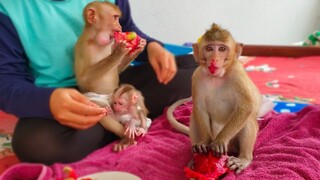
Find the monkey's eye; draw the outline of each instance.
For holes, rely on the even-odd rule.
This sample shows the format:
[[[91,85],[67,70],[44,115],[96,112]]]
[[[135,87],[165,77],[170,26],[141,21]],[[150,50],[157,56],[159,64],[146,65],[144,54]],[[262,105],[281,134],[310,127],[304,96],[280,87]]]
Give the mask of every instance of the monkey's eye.
[[[115,15],[113,17],[114,20],[118,20],[120,17],[121,16]]]
[[[209,46],[208,46],[204,49],[207,51],[213,51],[215,49],[213,47]]]
[[[221,48],[220,46],[218,50],[221,52],[225,52],[227,49],[227,48],[222,46]]]
[[[118,102],[114,102],[113,105],[120,105],[121,107],[122,103]]]

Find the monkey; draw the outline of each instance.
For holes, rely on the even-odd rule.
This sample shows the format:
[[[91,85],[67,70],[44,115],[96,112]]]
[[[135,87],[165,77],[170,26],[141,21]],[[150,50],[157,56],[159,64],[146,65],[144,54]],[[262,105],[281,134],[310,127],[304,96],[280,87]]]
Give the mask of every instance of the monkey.
[[[169,121],[177,130],[189,135],[192,146],[193,153],[206,153],[211,150],[215,156],[230,155],[227,164],[228,168],[237,174],[249,166],[253,158],[253,150],[258,131],[258,125],[257,120],[262,97],[258,89],[249,77],[238,59],[241,53],[243,45],[235,41],[231,33],[217,24],[213,23],[210,29],[206,30],[204,34],[193,45],[193,55],[195,60],[199,65],[194,72],[192,76],[192,93],[191,98],[180,100],[170,106],[167,112],[167,116]],[[174,108],[180,104],[191,100],[193,101],[193,107],[190,118],[190,126],[188,127],[176,121],[172,114]]]
[[[139,48],[131,54],[128,52],[132,49],[126,47],[126,41],[121,41],[118,43],[114,43],[114,33],[123,31],[119,21],[120,16],[121,18],[121,10],[115,5],[106,1],[101,2],[95,1],[88,4],[83,11],[83,17],[85,24],[83,31],[77,41],[74,49],[75,65],[75,74],[79,88],[82,92],[93,92],[103,94],[109,94],[119,85],[119,73],[143,50],[146,43],[145,39],[141,38]]]
[[[129,138],[124,138],[120,143],[115,145],[113,149],[115,151],[120,151],[127,146],[132,144],[136,144],[135,137],[138,136],[144,136],[151,124],[151,119],[146,117],[149,112],[145,105],[144,100],[142,93],[133,86],[129,84],[122,84],[117,88],[115,89],[112,95],[111,100],[111,105],[113,112],[114,117],[126,128],[124,134]]]
[[[138,48],[131,52],[132,48],[128,47],[128,42],[124,40],[115,42],[115,33],[123,31],[119,21],[120,16],[121,18],[121,11],[118,6],[115,5],[106,1],[95,1],[86,5],[83,11],[84,28],[77,41],[74,47],[74,68],[76,80],[80,91],[88,97],[92,101],[102,107],[110,108],[110,98],[112,93],[119,85],[119,75],[143,50],[146,44],[146,40],[140,37]],[[124,136],[124,127],[109,114],[108,114],[102,118],[100,122],[103,126],[103,127],[112,132],[121,138]]]

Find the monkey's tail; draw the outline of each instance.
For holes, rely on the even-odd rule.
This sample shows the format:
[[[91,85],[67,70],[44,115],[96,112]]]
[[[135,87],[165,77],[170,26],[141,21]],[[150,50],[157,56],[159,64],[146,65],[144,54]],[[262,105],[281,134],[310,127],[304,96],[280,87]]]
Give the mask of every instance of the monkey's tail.
[[[192,100],[192,99],[190,96],[189,98],[181,99],[177,101],[168,108],[167,113],[167,118],[172,127],[178,131],[185,134],[189,136],[189,127],[183,124],[176,120],[174,116],[173,115],[173,111],[179,106],[187,102]]]

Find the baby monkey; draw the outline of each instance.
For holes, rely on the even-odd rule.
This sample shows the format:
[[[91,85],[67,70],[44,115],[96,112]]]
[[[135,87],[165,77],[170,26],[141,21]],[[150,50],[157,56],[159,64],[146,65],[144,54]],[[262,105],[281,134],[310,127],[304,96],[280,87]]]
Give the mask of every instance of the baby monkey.
[[[141,93],[141,92],[134,88],[134,86],[127,84],[122,84],[116,89],[112,95],[111,100],[112,108],[115,119],[119,121],[125,128],[124,134],[126,138],[122,139],[120,143],[114,146],[114,151],[120,151],[130,144],[136,144],[135,137],[140,136],[144,136],[151,124],[151,119],[147,118],[148,112],[144,102],[144,98]]]
[[[128,42],[124,40],[123,41],[115,42],[114,35],[117,32],[121,32],[122,28],[119,22],[119,20],[121,13],[120,9],[115,5],[106,1],[101,2],[95,1],[88,4],[83,11],[83,18],[85,23],[83,31],[75,45],[74,53],[75,61],[74,67],[76,79],[80,90],[83,93],[92,101],[102,107],[110,107],[110,97],[113,92],[119,85],[119,73],[125,69],[129,64],[133,60],[142,52],[146,44],[146,40],[141,37],[137,49],[133,50],[127,46]],[[122,124],[117,121],[111,114],[107,114],[100,122],[106,129],[114,133],[123,139],[125,129]]]
[[[168,112],[168,120],[175,128],[189,135],[191,140],[193,153],[207,153],[210,149],[218,157],[226,154],[230,154],[227,164],[229,169],[239,173],[249,166],[253,158],[253,150],[257,135],[258,129],[257,118],[262,97],[257,88],[248,76],[241,63],[237,60],[241,53],[242,49],[242,45],[236,42],[229,31],[220,27],[216,24],[213,24],[210,29],[203,34],[193,46],[193,55],[199,66],[195,71],[192,78],[192,92],[193,108],[191,116],[190,128],[184,126],[173,118],[172,114],[172,109],[182,102],[188,101],[188,99],[181,100],[171,106]],[[236,154],[235,157],[230,155]]]

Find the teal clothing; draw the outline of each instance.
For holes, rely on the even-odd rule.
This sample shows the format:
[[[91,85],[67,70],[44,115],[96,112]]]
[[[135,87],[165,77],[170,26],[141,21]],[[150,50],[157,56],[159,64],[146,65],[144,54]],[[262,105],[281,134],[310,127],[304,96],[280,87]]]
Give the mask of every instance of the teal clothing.
[[[18,33],[24,49],[29,60],[28,65],[35,79],[35,85],[42,87],[58,87],[75,86],[76,82],[73,69],[73,62],[74,56],[73,54],[74,46],[78,38],[82,31],[84,24],[81,11],[74,9],[83,9],[87,4],[94,0],[69,0],[63,1],[41,0],[2,0],[2,6],[0,6],[0,11],[10,17]],[[47,20],[52,20],[52,22],[48,24]],[[60,45],[62,41],[64,45]],[[18,3],[15,1],[21,1]]]
[[[83,8],[92,0],[0,0],[0,109],[20,117],[48,117],[52,118],[52,114],[48,105],[53,91],[59,87],[76,87],[76,82],[73,69],[73,48],[83,28],[84,23],[82,17]],[[135,24],[131,16],[130,4],[128,0],[111,0],[118,6],[122,13],[122,15],[119,21],[123,31],[127,32],[132,31],[136,32],[139,36],[147,40],[147,44],[156,40],[143,33]],[[137,61],[144,62],[148,62],[148,52],[145,50],[138,55]]]

